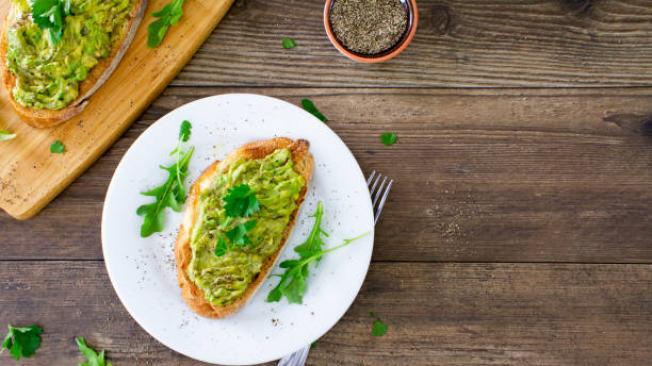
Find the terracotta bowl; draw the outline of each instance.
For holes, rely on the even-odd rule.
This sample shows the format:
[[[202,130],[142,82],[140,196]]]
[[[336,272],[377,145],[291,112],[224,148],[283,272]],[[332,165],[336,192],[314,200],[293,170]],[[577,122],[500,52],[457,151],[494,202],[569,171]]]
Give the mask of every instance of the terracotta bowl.
[[[324,25],[328,38],[336,49],[345,56],[354,61],[365,63],[377,63],[386,61],[395,57],[405,50],[415,36],[418,22],[418,12],[416,0],[401,0],[407,8],[408,12],[408,24],[407,29],[399,42],[391,48],[378,54],[370,55],[363,54],[349,50],[338,40],[333,31],[330,19],[330,12],[333,4],[333,0],[326,0],[324,11]]]

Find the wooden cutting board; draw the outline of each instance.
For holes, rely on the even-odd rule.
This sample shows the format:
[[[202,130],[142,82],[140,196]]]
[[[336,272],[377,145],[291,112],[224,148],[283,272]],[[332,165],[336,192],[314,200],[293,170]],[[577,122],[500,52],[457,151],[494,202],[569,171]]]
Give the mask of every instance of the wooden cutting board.
[[[163,44],[158,49],[150,49],[146,46],[147,26],[152,20],[151,13],[162,8],[170,0],[149,0],[148,9],[132,44],[113,75],[92,98],[82,114],[55,128],[42,130],[32,128],[21,122],[9,104],[7,92],[0,87],[0,129],[6,129],[18,135],[15,139],[0,143],[0,207],[16,219],[26,219],[33,216],[83,172],[122,134],[185,65],[223,17],[234,0],[185,0],[184,15],[180,22],[170,29]],[[57,139],[65,144],[66,150],[65,154],[50,154],[49,145]],[[3,23],[10,8],[11,0],[0,0],[0,17]]]

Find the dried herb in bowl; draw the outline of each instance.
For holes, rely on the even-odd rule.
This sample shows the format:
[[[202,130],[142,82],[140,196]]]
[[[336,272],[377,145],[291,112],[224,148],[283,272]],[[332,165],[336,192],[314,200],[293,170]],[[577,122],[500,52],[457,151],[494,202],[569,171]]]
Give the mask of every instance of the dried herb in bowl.
[[[372,55],[381,53],[390,49],[400,42],[405,33],[408,26],[408,14],[406,6],[401,0],[334,0],[330,12],[330,23],[336,38],[349,50],[361,54]]]

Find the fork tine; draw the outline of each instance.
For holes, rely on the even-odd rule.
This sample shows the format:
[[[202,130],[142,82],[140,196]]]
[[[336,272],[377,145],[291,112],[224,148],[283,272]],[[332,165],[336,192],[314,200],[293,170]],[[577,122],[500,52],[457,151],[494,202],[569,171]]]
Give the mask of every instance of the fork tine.
[[[379,186],[378,189],[373,196],[372,206],[374,206],[375,207],[381,195],[382,195],[383,189],[386,183],[388,178],[385,176]]]
[[[367,180],[367,185],[370,186],[371,184],[372,179],[375,177],[376,173],[375,169],[368,177]]]
[[[381,198],[377,208],[374,213],[374,222],[375,224],[378,220],[385,204],[393,184],[393,180],[390,180]]]
[[[381,178],[383,178],[382,174],[377,174],[369,190],[372,197],[376,194],[376,188],[381,180]]]

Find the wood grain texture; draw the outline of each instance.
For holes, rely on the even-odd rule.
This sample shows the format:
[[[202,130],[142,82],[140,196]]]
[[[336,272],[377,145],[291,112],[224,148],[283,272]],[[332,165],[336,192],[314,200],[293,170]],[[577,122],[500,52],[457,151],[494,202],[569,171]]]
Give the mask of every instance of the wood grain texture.
[[[375,65],[357,64],[341,56],[327,39],[322,22],[323,0],[288,1],[284,0],[238,0],[225,20],[174,82],[175,85],[240,86],[310,86],[321,87],[402,86],[456,87],[499,86],[557,87],[580,86],[639,86],[652,84],[652,9],[649,0],[534,0],[513,1],[491,0],[419,0],[420,24],[414,41],[401,56],[387,63]],[[284,50],[281,46],[282,37],[293,37],[297,42],[296,49]]]
[[[328,123],[346,142],[366,172],[376,169],[397,180],[378,227],[372,265],[362,291],[345,316],[313,349],[307,365],[457,365],[649,366],[652,362],[652,77],[652,8],[648,0],[476,0],[418,0],[422,18],[415,41],[399,58],[381,65],[359,65],[344,59],[327,41],[321,20],[323,0],[236,0],[234,7],[172,84],[150,107],[131,104],[134,89],[153,100],[171,76],[162,72],[181,50],[165,46],[156,52],[158,89],[120,82],[121,94],[100,111],[125,110],[101,121],[85,118],[52,131],[34,132],[6,117],[6,105],[0,105],[1,126],[28,137],[0,145],[0,202],[16,189],[5,180],[32,168],[40,174],[75,170],[57,191],[83,171],[63,161],[86,158],[85,168],[105,149],[106,153],[32,221],[17,221],[0,211],[0,325],[38,323],[45,327],[43,349],[23,365],[74,365],[81,361],[72,337],[82,335],[97,349],[106,349],[115,365],[195,366],[201,364],[167,349],[149,336],[131,319],[116,297],[101,260],[100,225],[103,200],[112,173],[128,147],[152,123],[166,112],[201,97],[230,92],[251,92],[278,97],[296,104],[309,96],[330,119]],[[183,21],[173,30],[171,44],[185,44],[200,24]],[[370,311],[378,312],[391,328],[383,338],[370,337]],[[141,71],[145,59],[126,60],[122,64],[132,81],[141,76],[150,83],[152,75]],[[49,156],[48,143],[60,137],[69,148],[65,156]],[[378,139],[385,130],[398,133],[399,144],[385,148]],[[283,51],[281,38],[294,37],[299,47]],[[209,0],[186,0],[186,18],[190,6],[209,6]],[[135,119],[144,110],[134,125],[113,126],[126,116]],[[35,152],[29,156],[14,156],[15,146]],[[108,145],[126,130],[110,150]],[[20,160],[20,167],[5,163]],[[33,192],[20,192],[23,199]]]
[[[59,127],[45,130],[37,130],[21,122],[9,103],[6,89],[0,90],[0,119],[2,127],[19,135],[16,139],[3,143],[0,147],[0,207],[16,218],[25,219],[34,215],[85,170],[113,143],[163,89],[186,63],[228,10],[233,0],[194,0],[186,3],[184,21],[170,30],[164,44],[153,51],[146,46],[147,29],[152,17],[145,17],[130,47],[120,64],[111,77],[91,99],[89,104],[82,113]],[[67,152],[58,156],[49,152],[49,145],[57,139],[64,142]],[[0,19],[5,20],[11,1],[5,0],[0,5]],[[150,0],[148,9],[161,9],[168,0]]]
[[[652,266],[648,265],[470,264],[374,264],[355,303],[340,322],[317,343],[311,354],[309,365],[465,365],[609,365],[648,366],[652,355]],[[77,335],[85,336],[97,349],[106,349],[114,365],[197,365],[201,364],[168,350],[145,333],[128,315],[109,286],[103,262],[0,262],[0,324],[38,322],[45,329],[43,346],[36,357],[23,365],[42,365],[47,358],[49,365],[73,365],[80,361],[73,339]],[[371,319],[368,311],[377,312],[389,326],[388,334],[380,339],[370,336]]]
[[[247,0],[238,2],[225,23],[206,43],[196,57],[175,81],[176,85],[372,86],[605,86],[650,85],[652,56],[652,9],[646,1],[574,1],[546,0],[519,2],[485,1],[421,1],[422,25],[413,45],[397,60],[381,65],[361,65],[352,63],[338,55],[325,38],[320,17],[322,2],[317,0],[302,2]],[[133,47],[112,79],[95,97],[95,101],[82,116],[55,130],[35,131],[19,123],[6,103],[0,105],[0,114],[4,127],[19,133],[20,139],[3,144],[0,160],[0,205],[17,217],[25,218],[34,214],[94,161],[138,115],[188,59],[223,13],[231,0],[220,2],[197,0],[187,4],[185,20],[175,27],[165,46],[154,52],[144,49],[144,26],[139,33]],[[58,137],[68,145],[69,154],[52,158],[45,148]],[[283,51],[279,41],[286,36],[296,37],[299,48]],[[153,0],[150,8],[158,8],[164,0]],[[7,0],[1,7],[6,10]]]
[[[558,90],[550,89],[530,90],[314,89],[169,88],[108,153],[38,217],[28,222],[18,222],[5,216],[0,219],[0,259],[101,259],[100,226],[102,204],[108,183],[119,160],[137,136],[158,117],[170,110],[199,97],[234,91],[254,92],[278,97],[297,104],[302,97],[310,97],[329,118],[328,124],[344,139],[367,173],[374,169],[397,179],[378,229],[374,257],[375,261],[422,261],[652,263],[652,168],[652,89]],[[383,131],[396,131],[400,142],[387,148],[378,141]]]

